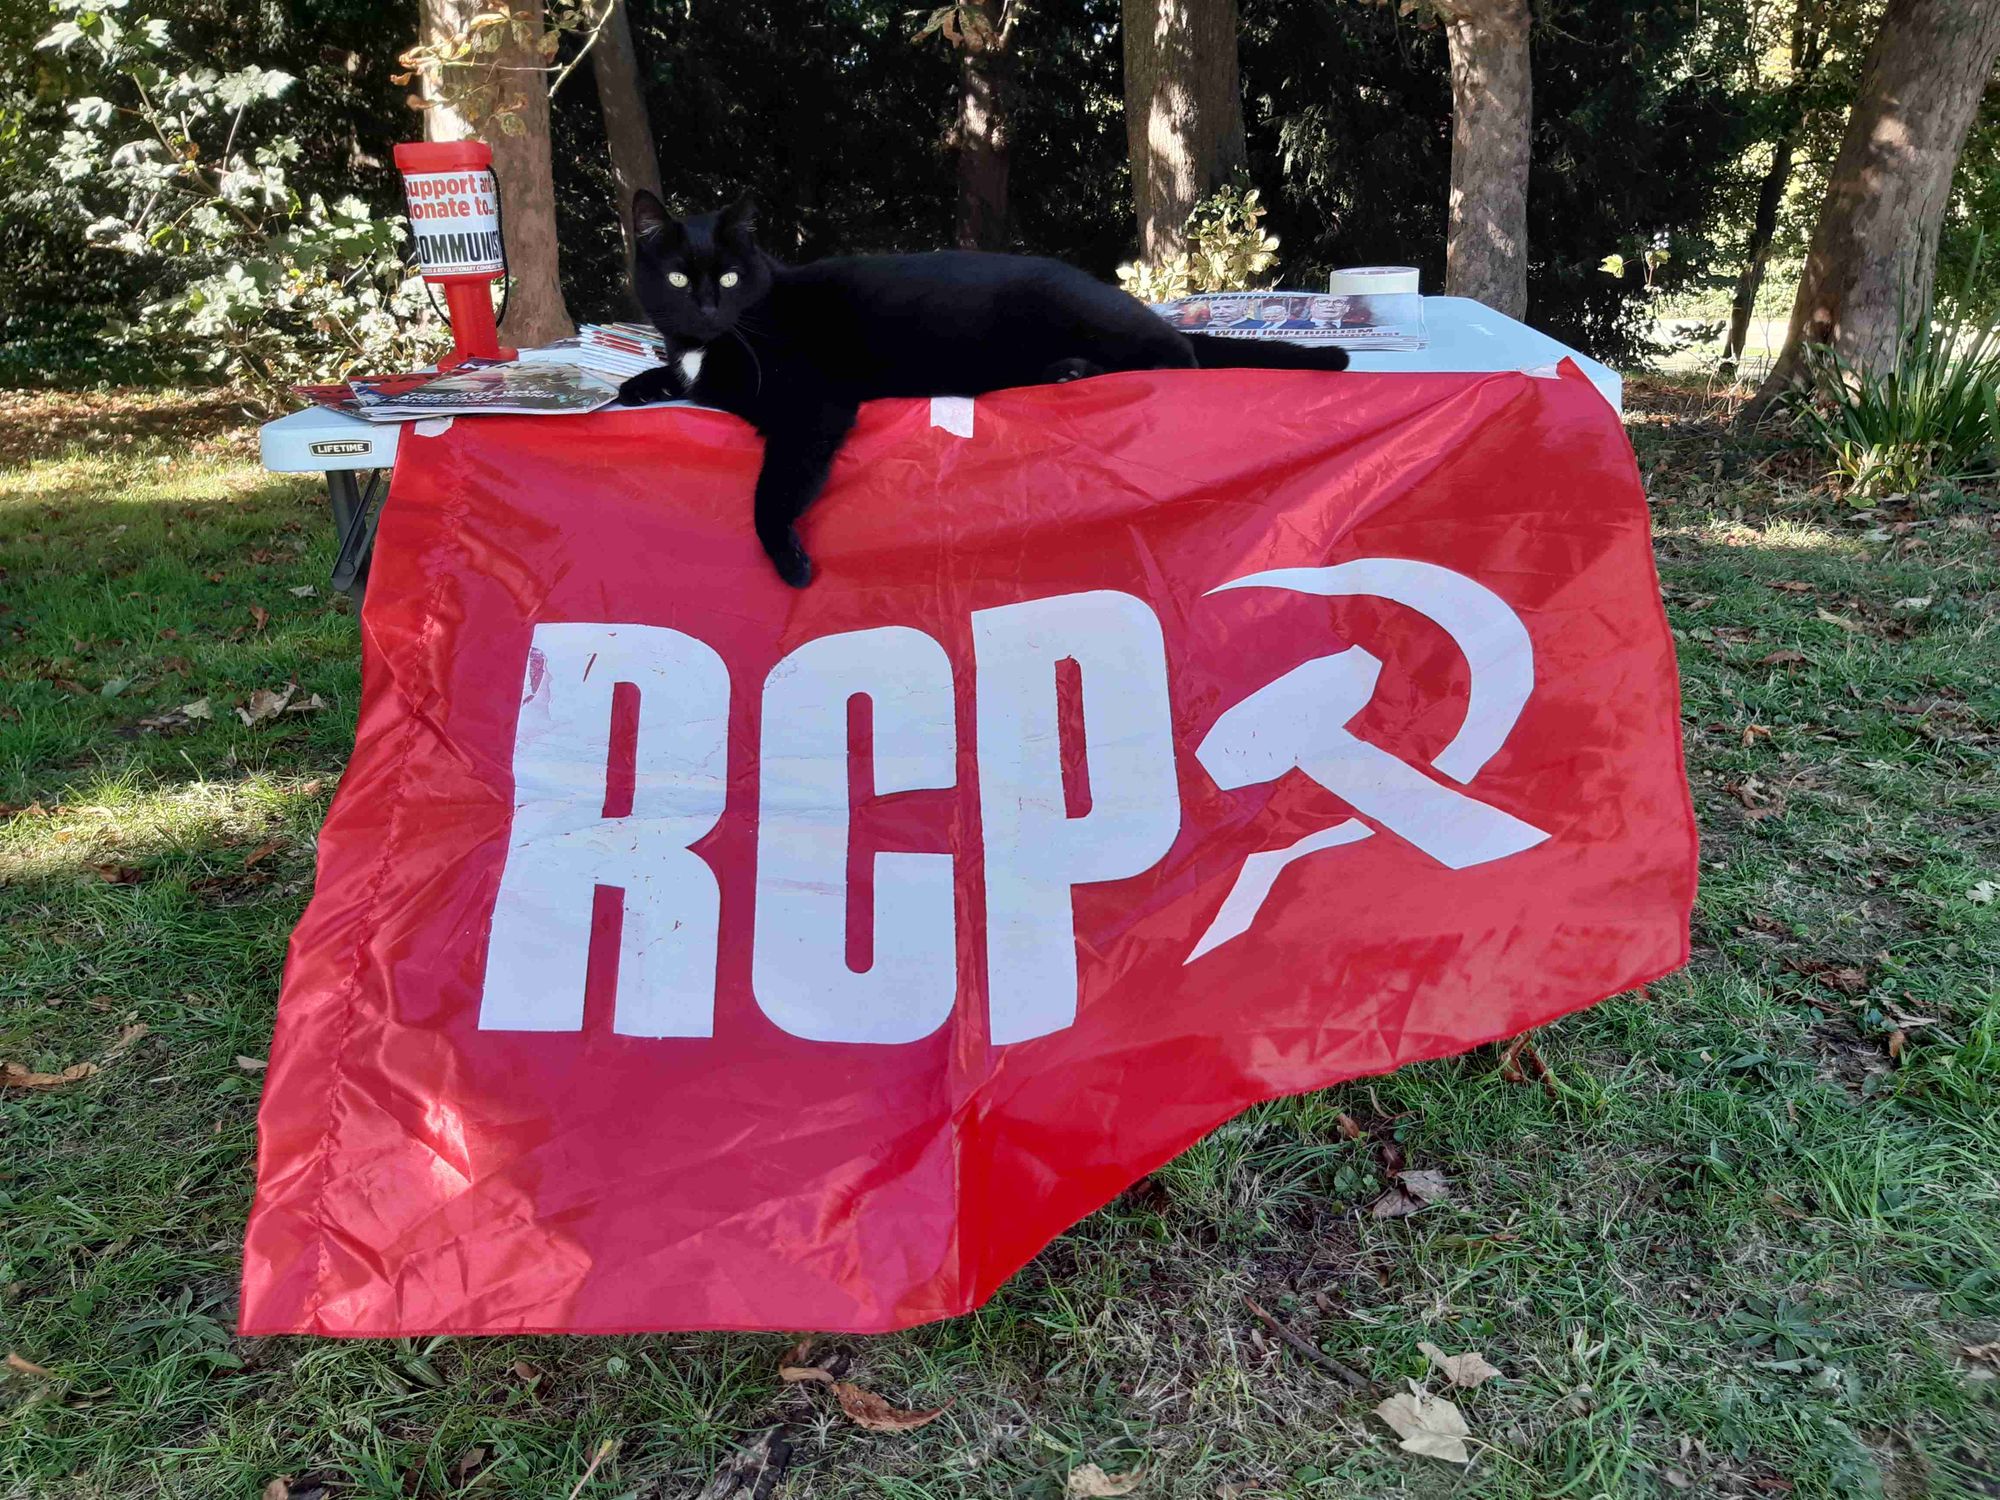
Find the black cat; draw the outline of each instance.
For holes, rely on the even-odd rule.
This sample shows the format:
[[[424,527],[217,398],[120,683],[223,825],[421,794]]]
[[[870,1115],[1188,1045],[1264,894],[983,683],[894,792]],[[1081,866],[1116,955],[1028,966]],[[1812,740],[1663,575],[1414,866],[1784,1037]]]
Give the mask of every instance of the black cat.
[[[1344,351],[1180,333],[1131,296],[1051,259],[972,252],[834,258],[794,267],[779,264],[756,247],[750,202],[675,221],[656,196],[642,189],[633,202],[634,292],[667,343],[667,365],[625,381],[619,399],[628,405],[681,396],[743,416],[758,429],[767,444],[755,494],[756,532],[782,578],[796,588],[808,584],[813,570],[795,524],[818,494],[863,400],[965,394],[1129,370],[1211,367],[1341,370],[1348,364]]]

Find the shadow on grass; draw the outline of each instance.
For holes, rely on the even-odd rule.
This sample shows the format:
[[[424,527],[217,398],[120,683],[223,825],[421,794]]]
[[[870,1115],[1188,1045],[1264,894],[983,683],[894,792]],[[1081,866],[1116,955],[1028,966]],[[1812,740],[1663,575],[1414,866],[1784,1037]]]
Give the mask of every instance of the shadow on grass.
[[[238,397],[217,391],[176,392],[0,390],[0,467],[58,457],[73,450],[126,456],[164,449],[180,456],[219,454],[234,451],[254,452],[254,427],[261,418]]]

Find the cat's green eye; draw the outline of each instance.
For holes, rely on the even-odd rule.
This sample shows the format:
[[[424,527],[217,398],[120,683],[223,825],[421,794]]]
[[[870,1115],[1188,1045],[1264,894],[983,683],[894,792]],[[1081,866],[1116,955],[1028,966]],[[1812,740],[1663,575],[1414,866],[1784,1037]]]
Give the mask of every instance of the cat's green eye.
[[[689,284],[689,278],[685,273],[678,271],[670,271],[667,276],[671,285],[677,288],[686,288]]]
[[[726,271],[718,278],[720,286],[725,289],[734,287],[739,281],[739,274],[734,271]]]

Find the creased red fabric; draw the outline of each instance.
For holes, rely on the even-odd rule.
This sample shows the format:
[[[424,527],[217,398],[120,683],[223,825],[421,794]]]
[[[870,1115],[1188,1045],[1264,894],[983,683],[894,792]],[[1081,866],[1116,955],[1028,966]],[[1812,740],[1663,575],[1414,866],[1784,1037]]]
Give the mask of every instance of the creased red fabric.
[[[355,751],[320,840],[317,889],[291,943],[260,1121],[257,1198],[246,1238],[242,1331],[356,1335],[735,1328],[883,1331],[971,1310],[1066,1226],[1249,1104],[1505,1037],[1669,972],[1686,961],[1696,842],[1681,755],[1677,684],[1636,467],[1616,416],[1572,366],[1560,376],[1176,372],[1124,375],[981,397],[969,439],[932,425],[926,401],[871,404],[804,527],[820,576],[802,593],[779,583],[752,535],[749,498],[761,447],[744,423],[703,409],[612,411],[578,419],[483,418],[402,442],[362,622],[365,683]],[[711,648],[728,673],[720,819],[692,846],[718,893],[710,1035],[621,1035],[620,888],[558,888],[595,923],[577,1028],[480,1029],[497,895],[517,832],[515,757],[537,628],[571,621],[668,628]],[[996,1046],[989,982],[990,871],[980,791],[1005,747],[980,741],[981,697],[1000,677],[975,661],[974,613],[1084,594],[1132,599],[1163,643],[1175,832],[1137,873],[1074,885],[1074,1022]],[[887,851],[951,857],[949,1017],[910,1041],[816,1040],[774,1023],[757,944],[787,941],[757,895],[761,798],[767,679],[801,645],[892,625],[928,635],[949,665],[949,785],[876,793],[894,758],[861,711],[845,744],[847,968],[887,963],[891,914],[869,915]],[[1367,763],[1324,761],[1336,729],[1414,770],[1415,795],[1539,837],[1530,847],[1453,868],[1365,808]],[[1046,673],[1064,775],[1051,817],[1083,818],[1123,797],[1090,738],[1117,692],[1084,643]],[[1523,659],[1499,614],[1454,632],[1407,600],[1240,581],[1273,570],[1368,583],[1385,559],[1504,607],[1532,647],[1531,688],[1510,719],[1492,696]],[[1252,857],[1353,820],[1352,836],[1285,864],[1241,931],[1198,953]],[[602,810],[616,819],[644,779],[655,710],[613,697]],[[1277,695],[1363,660],[1380,663],[1364,707],[1321,725]],[[1504,732],[1476,768],[1447,752],[1497,712]],[[1296,738],[1304,766],[1253,780],[1258,759]]]

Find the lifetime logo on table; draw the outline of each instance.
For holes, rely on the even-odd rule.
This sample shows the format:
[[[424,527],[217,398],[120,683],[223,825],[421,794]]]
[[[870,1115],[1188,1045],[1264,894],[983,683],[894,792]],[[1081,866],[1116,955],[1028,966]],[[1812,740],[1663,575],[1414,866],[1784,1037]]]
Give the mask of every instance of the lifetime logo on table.
[[[536,625],[527,661],[512,761],[516,810],[492,920],[479,1022],[482,1030],[581,1031],[595,887],[624,890],[614,1031],[627,1036],[698,1038],[713,1035],[720,901],[716,873],[691,847],[716,827],[726,804],[730,675],[720,655],[695,636],[667,627],[581,622]],[[1027,1041],[1073,1025],[1079,991],[1072,889],[1141,874],[1167,854],[1182,826],[1164,637],[1151,607],[1132,594],[1099,590],[1064,594],[972,612],[978,808],[982,832],[989,1037],[997,1046]],[[917,628],[888,626],[822,636],[795,648],[764,682],[751,988],[759,1008],[783,1031],[814,1041],[895,1044],[923,1039],[950,1018],[957,987],[954,854],[885,851],[874,856],[874,963],[863,973],[847,965],[848,701],[859,694],[872,701],[876,795],[954,787],[958,755],[952,666],[941,643]],[[1534,687],[1533,645],[1519,617],[1493,590],[1450,568],[1406,559],[1364,558],[1332,566],[1263,571],[1219,585],[1386,599],[1420,612],[1446,631],[1466,659],[1471,680],[1463,725],[1427,768],[1406,763],[1346,728],[1371,700],[1383,662],[1357,645],[1315,657],[1249,693],[1222,714],[1194,752],[1217,786],[1232,790],[1302,771],[1358,814],[1246,861],[1186,964],[1225,944],[1255,943],[1257,914],[1285,866],[1380,834],[1404,840],[1450,871],[1508,858],[1547,840],[1548,833],[1463,791],[1506,741]],[[1081,668],[1082,752],[1092,803],[1080,817],[1066,811],[1056,676],[1065,660]],[[638,691],[630,812],[605,816],[614,698],[621,683]]]

